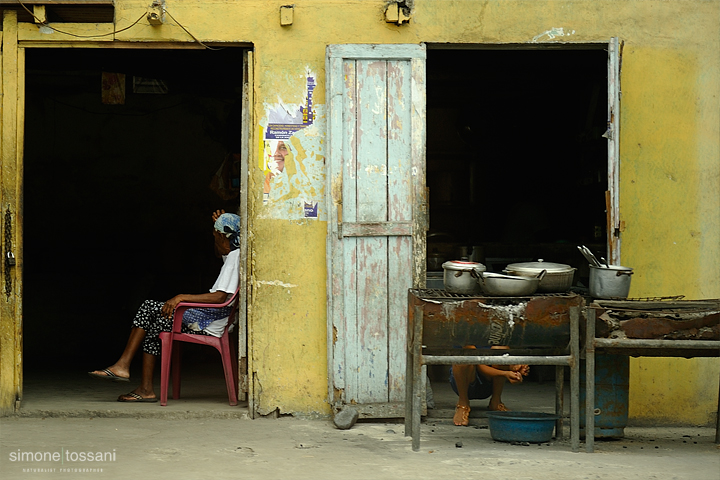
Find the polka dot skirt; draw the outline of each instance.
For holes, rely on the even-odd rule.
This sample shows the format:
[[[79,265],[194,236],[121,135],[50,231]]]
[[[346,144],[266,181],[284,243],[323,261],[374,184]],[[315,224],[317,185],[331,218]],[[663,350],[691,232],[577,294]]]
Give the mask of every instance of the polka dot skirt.
[[[140,328],[146,331],[142,346],[144,352],[157,356],[161,355],[161,343],[159,339],[159,334],[164,331],[172,331],[173,319],[162,316],[162,308],[165,302],[150,300],[146,300],[139,308],[133,321],[131,326]],[[183,323],[181,331],[184,333],[201,334],[205,334],[204,332],[191,330]]]

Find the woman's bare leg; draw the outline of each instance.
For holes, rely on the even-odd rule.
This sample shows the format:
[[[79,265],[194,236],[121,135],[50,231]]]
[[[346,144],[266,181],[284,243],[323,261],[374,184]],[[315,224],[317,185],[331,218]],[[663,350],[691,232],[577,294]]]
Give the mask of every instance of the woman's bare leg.
[[[156,397],[153,386],[153,380],[156,356],[143,351],[143,357],[141,377],[141,382],[139,386],[131,392],[146,398],[154,398]],[[135,401],[137,400],[126,394],[119,396],[118,400],[123,401]]]
[[[457,403],[458,405],[469,406],[469,397],[468,392],[469,386],[475,378],[475,365],[453,365],[452,369],[458,391],[459,398]]]
[[[133,327],[132,329],[125,348],[117,362],[109,367],[108,368],[111,372],[120,377],[125,378],[129,378],[130,374],[130,365],[136,353],[140,347],[146,334],[145,330],[138,327]],[[104,375],[103,371],[93,371],[94,374]]]
[[[469,401],[469,386],[475,378],[475,365],[453,365],[452,370],[459,396],[453,420],[455,425],[462,426],[468,425],[468,418],[470,410]]]
[[[489,410],[494,411],[498,410],[503,411],[507,410],[507,409],[502,402],[501,397],[505,382],[507,378],[500,376],[496,376],[492,378],[492,395],[488,407]]]

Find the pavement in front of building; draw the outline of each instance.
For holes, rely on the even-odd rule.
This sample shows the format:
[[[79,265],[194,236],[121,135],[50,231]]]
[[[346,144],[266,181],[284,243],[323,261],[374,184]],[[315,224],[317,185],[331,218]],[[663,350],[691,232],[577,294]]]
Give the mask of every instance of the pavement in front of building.
[[[402,419],[361,421],[348,430],[337,430],[330,419],[289,417],[249,419],[246,404],[229,407],[221,374],[190,375],[184,379],[182,399],[169,401],[167,408],[154,404],[126,404],[113,401],[131,385],[94,381],[81,372],[56,376],[47,373],[26,375],[23,404],[19,414],[0,419],[0,469],[3,479],[67,478],[146,479],[416,479],[577,479],[598,480],[635,479],[720,480],[720,450],[714,443],[714,429],[697,427],[649,428],[628,427],[622,440],[596,440],[596,453],[572,453],[568,440],[553,440],[544,444],[514,445],[492,440],[484,413],[487,401],[474,402],[470,427],[452,426],[451,414],[456,397],[443,381],[434,383],[435,408],[423,422],[420,452],[412,452],[410,437],[405,437]],[[508,387],[502,400],[514,410],[552,412],[554,403],[553,384],[528,382]],[[80,461],[81,453],[105,454],[104,461]],[[47,453],[47,461],[31,461],[22,453]]]

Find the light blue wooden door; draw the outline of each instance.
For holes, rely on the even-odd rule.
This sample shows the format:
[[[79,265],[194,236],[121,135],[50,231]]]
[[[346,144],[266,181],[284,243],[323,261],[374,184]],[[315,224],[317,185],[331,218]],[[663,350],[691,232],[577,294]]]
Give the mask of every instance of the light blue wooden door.
[[[327,52],[328,140],[328,331],[330,400],[333,405],[356,404],[363,416],[386,417],[402,414],[405,382],[405,359],[408,288],[424,286],[426,211],[424,143],[425,139],[425,48],[417,45],[332,45]]]

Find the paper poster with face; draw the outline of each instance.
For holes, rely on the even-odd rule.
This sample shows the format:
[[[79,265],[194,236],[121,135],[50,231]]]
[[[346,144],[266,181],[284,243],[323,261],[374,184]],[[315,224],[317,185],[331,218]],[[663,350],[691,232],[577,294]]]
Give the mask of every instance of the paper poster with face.
[[[315,75],[308,71],[306,77],[304,104],[289,104],[279,101],[272,105],[266,105],[267,124],[261,121],[262,138],[260,152],[260,167],[264,174],[263,191],[263,217],[270,218],[300,219],[305,218],[317,219],[323,217],[324,169],[323,141],[316,122],[318,118],[316,107],[313,103],[313,93],[315,86]]]
[[[265,169],[265,179],[263,189],[263,201],[266,205],[270,199],[270,192],[274,186],[277,192],[279,178],[285,174],[285,159],[289,152],[289,150],[284,140],[265,140],[265,146],[263,154]]]

